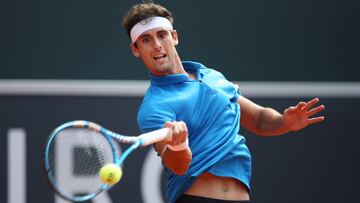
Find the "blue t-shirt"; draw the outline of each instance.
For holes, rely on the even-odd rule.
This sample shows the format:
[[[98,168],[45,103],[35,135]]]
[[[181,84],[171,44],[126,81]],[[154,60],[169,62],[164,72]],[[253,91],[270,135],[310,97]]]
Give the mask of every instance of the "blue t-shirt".
[[[190,79],[187,74],[176,74],[158,77],[151,75],[151,84],[147,91],[139,110],[138,115],[138,124],[141,131],[146,132],[162,128],[165,122],[170,121],[184,121],[188,128],[189,145],[192,151],[192,160],[189,168],[186,174],[182,176],[175,175],[170,170],[166,170],[168,173],[168,185],[167,197],[169,202],[175,202],[179,197],[183,193],[188,189],[196,178],[198,176],[206,171],[218,176],[228,177],[232,177],[241,181],[249,188],[251,172],[251,159],[249,151],[245,144],[245,138],[239,134],[240,110],[237,100],[240,93],[237,86],[227,80],[221,73],[196,62],[187,61],[182,63],[184,68],[188,73],[196,74],[196,80]]]

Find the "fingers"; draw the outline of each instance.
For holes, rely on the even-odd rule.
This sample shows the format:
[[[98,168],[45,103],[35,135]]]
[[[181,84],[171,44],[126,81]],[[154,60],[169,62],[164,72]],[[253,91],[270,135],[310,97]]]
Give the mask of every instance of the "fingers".
[[[173,145],[177,145],[182,143],[185,142],[188,136],[188,130],[186,124],[182,121],[176,121],[172,122],[166,122],[164,125],[164,127],[168,127],[172,129],[173,133],[172,136],[172,140],[167,144]]]
[[[303,109],[305,105],[306,107],[306,102],[300,102],[295,106],[291,106],[284,111],[285,114],[285,112],[291,114],[292,114],[298,111],[304,110]]]
[[[312,108],[313,106],[319,102],[319,98],[315,98],[307,102],[299,102],[295,108],[291,110],[295,110],[299,109],[305,112],[307,112],[307,114],[309,117],[315,115],[315,114],[320,112],[325,109],[325,106],[323,105],[321,105],[313,109]]]
[[[173,128],[174,124],[175,126],[174,122],[169,121],[164,124],[164,128]]]
[[[308,104],[305,102],[299,102],[296,107],[296,108],[301,109],[302,109]]]
[[[179,127],[183,135],[182,136],[181,142],[185,142],[188,136],[188,130],[186,124],[182,121],[179,122]]]
[[[307,102],[305,106],[304,105],[303,109],[308,110],[314,106],[315,104],[319,102],[319,98],[315,98]]]
[[[308,124],[314,124],[320,122],[324,120],[324,116],[319,116],[321,117],[317,117],[309,119],[308,120]]]
[[[317,107],[312,109],[307,112],[308,117],[310,117],[324,110],[325,108],[325,106],[323,105],[321,105]]]

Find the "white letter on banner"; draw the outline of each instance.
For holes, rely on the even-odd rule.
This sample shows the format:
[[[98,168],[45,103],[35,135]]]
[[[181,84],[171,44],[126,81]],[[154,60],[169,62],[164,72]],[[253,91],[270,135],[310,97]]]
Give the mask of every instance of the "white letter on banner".
[[[26,203],[26,131],[22,128],[12,128],[8,130],[7,136],[8,148],[7,152],[8,160],[8,177],[7,181],[8,187],[8,198],[7,203]]]

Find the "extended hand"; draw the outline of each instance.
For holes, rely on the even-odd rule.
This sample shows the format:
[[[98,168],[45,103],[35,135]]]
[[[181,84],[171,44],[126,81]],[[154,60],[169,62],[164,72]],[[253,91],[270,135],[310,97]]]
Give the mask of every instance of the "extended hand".
[[[315,103],[316,105],[319,101],[318,97],[307,102],[299,102],[295,107],[293,106],[286,109],[283,114],[283,120],[285,127],[292,131],[296,131],[302,129],[306,127],[310,124],[312,124],[320,122],[324,120],[324,116],[320,116],[311,118],[310,117],[324,110],[325,106],[323,105],[318,106],[314,108]]]
[[[172,139],[173,140],[165,142],[167,147],[163,148],[164,149],[161,154],[162,160],[165,166],[169,169],[174,173],[178,175],[185,175],[190,165],[192,158],[192,153],[190,148],[187,144],[187,148],[183,150],[177,150],[174,151],[168,147],[173,146],[180,145],[186,141],[188,136],[188,130],[186,124],[182,121],[175,121],[173,122],[165,122],[164,127],[172,128],[173,133],[172,135]]]
[[[188,136],[188,130],[186,124],[182,121],[175,121],[173,122],[166,122],[164,125],[164,127],[172,128],[173,133],[172,138],[172,140],[168,141],[167,144],[174,145],[178,145],[185,142]]]

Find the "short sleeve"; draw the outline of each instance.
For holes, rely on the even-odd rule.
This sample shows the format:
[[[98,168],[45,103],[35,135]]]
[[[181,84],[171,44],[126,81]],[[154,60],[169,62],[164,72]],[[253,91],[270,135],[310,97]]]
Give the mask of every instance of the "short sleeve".
[[[238,98],[241,94],[241,92],[238,84],[231,82],[229,82],[233,87],[235,91],[234,92],[234,98],[236,102]]]
[[[144,133],[163,128],[164,123],[165,123],[169,121],[175,121],[176,119],[175,113],[173,111],[166,103],[162,102],[158,102],[146,101],[141,105],[137,116],[137,120],[138,126],[141,132]]]
[[[206,82],[219,92],[223,93],[231,102],[236,102],[239,96],[240,95],[241,95],[239,88],[240,87],[236,84],[227,80],[223,74],[213,69],[206,69],[207,73],[204,79],[206,80]]]

